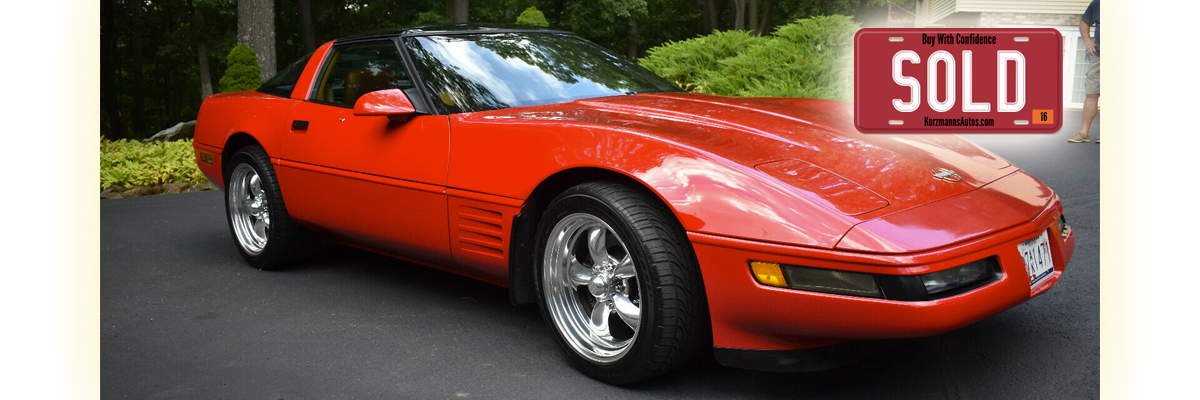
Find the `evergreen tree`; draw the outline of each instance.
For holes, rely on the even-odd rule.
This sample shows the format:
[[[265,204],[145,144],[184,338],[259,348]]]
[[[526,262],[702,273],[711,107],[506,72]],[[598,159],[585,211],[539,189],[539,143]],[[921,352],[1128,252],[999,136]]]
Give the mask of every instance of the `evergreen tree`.
[[[525,25],[531,25],[535,26],[548,27],[549,23],[542,12],[533,6],[530,6],[521,13],[516,19],[516,24]]]
[[[255,51],[245,44],[238,44],[231,51],[227,57],[227,68],[224,75],[219,82],[221,92],[226,92],[257,89],[262,83],[260,76],[260,68],[257,62]]]

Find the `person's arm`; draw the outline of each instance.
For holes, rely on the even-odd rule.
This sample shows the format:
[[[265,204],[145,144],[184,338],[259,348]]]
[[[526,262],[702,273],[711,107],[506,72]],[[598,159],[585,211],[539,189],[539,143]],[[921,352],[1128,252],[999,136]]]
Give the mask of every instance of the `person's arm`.
[[[1096,55],[1095,48],[1095,44],[1091,37],[1090,30],[1090,25],[1082,20],[1081,20],[1079,24],[1082,39],[1084,42],[1086,50],[1088,54],[1094,56]]]

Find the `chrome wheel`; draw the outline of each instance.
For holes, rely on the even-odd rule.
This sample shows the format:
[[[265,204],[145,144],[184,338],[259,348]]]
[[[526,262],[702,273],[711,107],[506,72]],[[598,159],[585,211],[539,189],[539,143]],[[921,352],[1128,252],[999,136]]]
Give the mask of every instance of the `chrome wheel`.
[[[270,214],[269,203],[260,177],[256,170],[248,164],[243,163],[236,166],[229,178],[227,194],[232,228],[240,246],[251,255],[261,254],[267,243],[270,229]]]
[[[615,231],[605,222],[590,214],[576,213],[568,215],[558,222],[551,231],[546,245],[542,273],[542,287],[548,311],[553,323],[566,341],[577,353],[594,362],[611,363],[625,355],[633,345],[639,331],[642,313],[636,268],[627,248]]]
[[[228,159],[229,170],[226,176],[226,187],[225,206],[230,232],[241,256],[254,268],[264,270],[285,268],[309,256],[319,242],[302,226],[291,219],[269,157],[261,147],[254,145],[240,147]]]
[[[536,260],[533,277],[543,317],[555,332],[554,339],[572,366],[591,377],[604,382],[621,385],[640,381],[669,371],[712,349],[703,280],[686,232],[674,217],[669,208],[650,192],[614,182],[596,181],[577,184],[558,193],[541,214],[536,233],[536,253],[525,255]]]

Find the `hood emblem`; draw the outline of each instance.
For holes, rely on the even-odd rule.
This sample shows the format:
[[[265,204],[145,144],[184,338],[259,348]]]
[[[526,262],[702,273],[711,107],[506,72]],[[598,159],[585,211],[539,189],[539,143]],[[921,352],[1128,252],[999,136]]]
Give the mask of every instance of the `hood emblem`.
[[[935,178],[945,181],[950,182],[960,182],[963,178],[958,174],[955,171],[940,167],[933,167],[931,170]]]

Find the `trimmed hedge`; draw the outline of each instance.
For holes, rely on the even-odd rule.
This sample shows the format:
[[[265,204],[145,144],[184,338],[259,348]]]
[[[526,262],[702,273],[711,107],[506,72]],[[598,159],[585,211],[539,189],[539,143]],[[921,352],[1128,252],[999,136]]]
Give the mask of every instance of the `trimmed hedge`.
[[[801,19],[780,27],[770,36],[760,37],[741,31],[726,31],[678,42],[672,42],[647,50],[647,56],[639,60],[639,64],[674,82],[686,91],[736,96],[773,97],[801,97],[850,100],[853,94],[853,37],[860,26],[847,16],[836,15]]]

